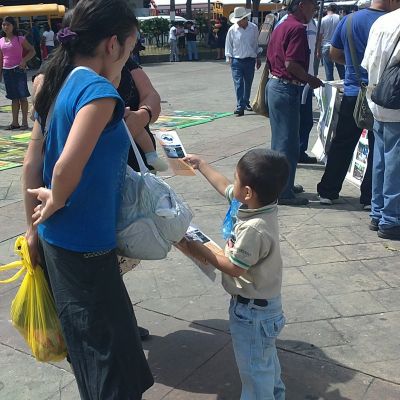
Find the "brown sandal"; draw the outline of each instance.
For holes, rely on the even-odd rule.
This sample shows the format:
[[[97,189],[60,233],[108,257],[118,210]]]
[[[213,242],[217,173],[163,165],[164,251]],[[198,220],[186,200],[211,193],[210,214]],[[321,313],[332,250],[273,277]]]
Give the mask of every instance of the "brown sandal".
[[[7,130],[17,130],[21,128],[21,126],[20,125],[16,126],[11,124],[9,125],[4,129]]]

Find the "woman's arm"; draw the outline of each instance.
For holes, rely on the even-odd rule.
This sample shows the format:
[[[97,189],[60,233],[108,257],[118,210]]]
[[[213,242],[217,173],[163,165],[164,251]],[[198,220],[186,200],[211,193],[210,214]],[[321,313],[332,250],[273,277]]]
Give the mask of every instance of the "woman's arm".
[[[131,74],[139,93],[140,99],[140,106],[148,106],[151,110],[152,115],[151,122],[155,122],[158,118],[161,111],[161,107],[160,105],[161,101],[160,97],[158,93],[153,86],[149,78],[145,72],[140,68],[138,68],[131,71]]]
[[[64,206],[68,199],[79,184],[84,168],[102,132],[111,119],[115,108],[116,100],[111,98],[103,98],[92,102],[80,109],[75,118],[63,150],[53,170],[51,189],[40,187],[36,189],[29,189],[28,191],[36,196],[40,203],[35,209],[32,217],[34,226],[38,225]]]
[[[22,46],[23,48],[26,52],[26,54],[22,59],[20,64],[21,68],[25,68],[26,67],[26,63],[35,56],[35,51],[32,45],[25,39],[22,43]]]
[[[37,229],[33,225],[32,216],[35,208],[39,203],[37,199],[26,191],[29,188],[35,187],[34,188],[43,186],[43,150],[44,138],[42,134],[40,124],[36,121],[35,121],[29,145],[24,159],[22,180],[24,204],[27,224],[27,231],[25,235],[28,242],[29,250],[33,267],[37,264],[39,259],[38,254],[38,244]]]

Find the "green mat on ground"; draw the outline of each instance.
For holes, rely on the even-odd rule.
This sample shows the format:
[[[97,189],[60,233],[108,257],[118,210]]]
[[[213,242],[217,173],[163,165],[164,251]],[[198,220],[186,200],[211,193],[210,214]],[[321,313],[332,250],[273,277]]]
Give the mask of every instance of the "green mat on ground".
[[[173,130],[210,122],[216,119],[232,115],[231,112],[220,113],[191,111],[185,111],[177,110],[160,116],[156,123],[152,125],[152,129],[167,130]],[[16,167],[22,166],[25,154],[30,138],[31,132],[21,132],[5,137],[0,137],[0,171]],[[10,106],[0,106],[0,112],[7,112],[5,111],[1,111]]]
[[[185,111],[178,110],[161,115],[156,122],[151,125],[152,129],[167,130],[171,130],[180,129],[196,125],[205,123],[210,122],[216,119],[232,115],[231,112],[218,113],[214,112]]]

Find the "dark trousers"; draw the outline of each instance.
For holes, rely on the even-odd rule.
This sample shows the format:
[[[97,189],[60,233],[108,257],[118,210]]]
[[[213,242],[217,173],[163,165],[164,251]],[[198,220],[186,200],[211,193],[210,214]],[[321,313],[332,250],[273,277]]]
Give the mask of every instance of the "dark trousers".
[[[332,141],[324,174],[320,182],[317,186],[317,191],[320,196],[326,198],[333,200],[338,198],[356,146],[363,130],[358,128],[354,119],[353,114],[357,98],[356,96],[343,96],[339,113],[339,117],[335,136]],[[371,200],[373,151],[374,141],[372,132],[368,134],[369,147],[368,166],[360,189],[361,191],[360,203],[365,204],[370,204]]]
[[[301,104],[300,109],[300,126],[299,130],[300,150],[300,157],[306,153],[308,146],[310,132],[313,126],[313,120],[312,101],[313,89],[309,88],[305,104]]]
[[[50,283],[68,352],[82,400],[141,400],[143,392],[153,384],[153,379],[143,352],[133,308],[120,274],[115,250],[95,253],[77,253],[51,245],[45,241],[41,240],[43,266]]]

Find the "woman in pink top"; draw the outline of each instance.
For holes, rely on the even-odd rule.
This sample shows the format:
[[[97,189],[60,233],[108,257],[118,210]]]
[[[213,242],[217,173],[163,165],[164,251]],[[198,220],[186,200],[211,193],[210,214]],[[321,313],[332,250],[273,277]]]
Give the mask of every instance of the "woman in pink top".
[[[23,36],[19,36],[17,31],[15,19],[12,17],[4,17],[2,24],[3,36],[0,40],[0,82],[3,76],[6,92],[6,97],[12,101],[12,122],[7,128],[8,130],[21,129],[28,129],[28,103],[27,98],[30,94],[27,87],[26,62],[30,60],[35,54],[35,50]],[[20,108],[22,112],[22,123],[20,126],[18,120]]]

